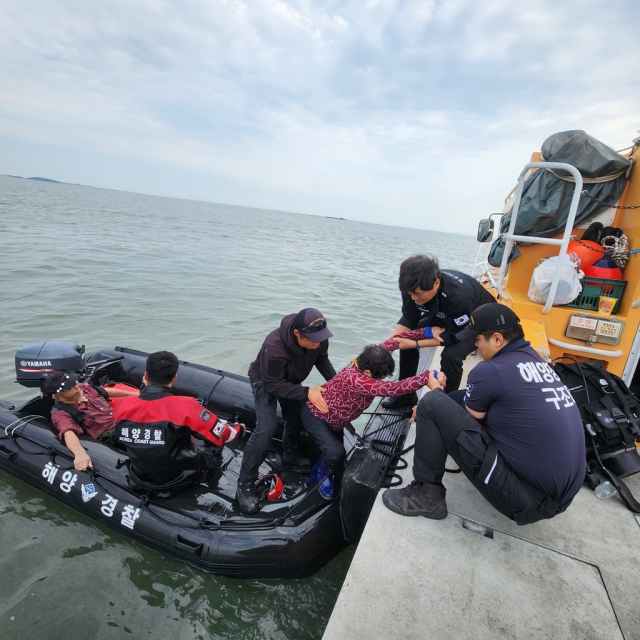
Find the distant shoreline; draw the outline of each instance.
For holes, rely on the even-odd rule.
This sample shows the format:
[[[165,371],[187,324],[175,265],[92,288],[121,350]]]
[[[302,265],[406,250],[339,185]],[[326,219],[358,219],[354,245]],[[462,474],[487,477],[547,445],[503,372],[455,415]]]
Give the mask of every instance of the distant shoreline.
[[[27,177],[19,176],[8,174],[4,174],[3,173],[4,177],[8,177],[18,179],[32,180],[50,183],[59,184],[66,184],[74,186],[85,186],[75,183],[68,183],[59,181],[52,179],[41,177]]]
[[[75,183],[69,183],[42,177],[26,177],[8,174],[0,174],[0,177],[6,177],[18,179],[30,180],[52,184],[58,184],[111,191],[120,192],[159,198],[165,198],[190,201],[225,206],[254,209],[267,212],[300,215],[308,217],[313,217],[346,221],[357,223],[370,224],[391,227],[397,226],[378,222],[368,222],[364,220],[357,220],[341,217],[309,213],[305,213],[297,211],[288,211],[258,207],[249,207],[242,205],[204,200],[195,200],[188,198],[181,198],[174,196],[166,196],[149,193],[129,191],[107,187],[97,187]],[[437,231],[436,232],[450,235],[468,237],[474,237],[474,234],[469,234],[450,231]],[[420,231],[436,231],[416,227],[397,227],[404,229],[414,229]]]

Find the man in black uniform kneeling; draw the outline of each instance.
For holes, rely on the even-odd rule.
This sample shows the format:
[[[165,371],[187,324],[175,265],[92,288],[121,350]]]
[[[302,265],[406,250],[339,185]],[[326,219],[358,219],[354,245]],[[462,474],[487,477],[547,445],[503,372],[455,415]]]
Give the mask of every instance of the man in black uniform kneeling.
[[[436,388],[421,399],[417,407],[415,448],[413,470],[415,480],[403,489],[387,490],[383,495],[383,502],[391,510],[402,515],[441,519],[448,516],[443,479],[447,454],[453,458],[467,478],[494,508],[521,526],[553,517],[567,508],[584,482],[586,470],[585,440],[580,413],[569,391],[554,371],[535,351],[526,340],[518,317],[511,309],[498,303],[484,304],[473,312],[469,325],[459,336],[461,340],[474,340],[483,360],[470,372],[462,406],[451,396]]]
[[[130,462],[129,472],[131,489],[164,497],[172,496],[195,482],[206,483],[212,480],[219,467],[220,451],[224,443],[244,436],[246,427],[242,424],[226,424],[192,397],[172,395],[170,388],[178,377],[179,361],[172,352],[162,351],[148,355],[143,381],[144,387],[138,396],[133,396],[123,399],[114,411],[118,442],[125,446]],[[193,436],[197,435],[206,442],[198,444]]]

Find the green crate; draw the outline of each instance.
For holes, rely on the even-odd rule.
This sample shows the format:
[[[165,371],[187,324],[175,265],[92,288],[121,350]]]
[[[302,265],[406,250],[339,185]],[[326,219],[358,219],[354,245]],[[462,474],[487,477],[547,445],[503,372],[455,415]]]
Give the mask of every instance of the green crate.
[[[597,312],[599,307],[599,296],[605,296],[618,299],[612,311],[613,315],[617,312],[623,292],[628,281],[598,278],[585,276],[581,281],[583,288],[581,293],[575,301],[562,306],[591,310]]]

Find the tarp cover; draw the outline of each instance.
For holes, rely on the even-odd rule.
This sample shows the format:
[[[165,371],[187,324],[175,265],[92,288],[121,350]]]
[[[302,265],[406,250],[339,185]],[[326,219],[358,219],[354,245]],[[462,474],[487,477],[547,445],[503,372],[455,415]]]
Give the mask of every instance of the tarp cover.
[[[619,177],[608,182],[584,184],[583,189],[599,200],[613,204],[619,200],[628,179],[627,171],[632,164],[629,160],[580,129],[553,134],[544,141],[541,151],[544,161],[566,163],[575,166],[584,178],[598,178],[626,171]],[[562,232],[567,220],[575,183],[562,180],[548,170],[542,169],[534,172],[525,182],[514,234],[538,237],[553,237]],[[580,199],[574,224],[578,225],[608,208],[583,195]],[[494,266],[500,266],[505,245],[501,236],[492,245],[489,256],[489,263]],[[512,213],[511,209],[501,221],[500,231],[503,235],[508,231]],[[520,253],[515,246],[511,258],[519,257]],[[556,174],[571,177],[567,171],[555,171]]]

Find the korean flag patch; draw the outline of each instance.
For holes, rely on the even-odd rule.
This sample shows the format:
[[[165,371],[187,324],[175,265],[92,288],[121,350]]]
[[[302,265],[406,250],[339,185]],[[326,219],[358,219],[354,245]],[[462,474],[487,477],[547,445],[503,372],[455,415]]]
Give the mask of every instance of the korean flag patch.
[[[226,425],[225,423],[221,421],[217,421],[215,425],[212,427],[211,432],[214,436],[220,438],[222,435],[224,431]]]
[[[459,327],[469,322],[470,319],[468,315],[466,315],[466,314],[462,316],[454,319],[455,324]]]

